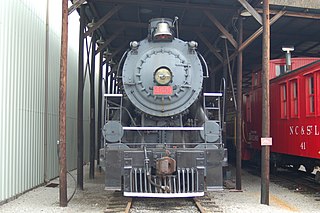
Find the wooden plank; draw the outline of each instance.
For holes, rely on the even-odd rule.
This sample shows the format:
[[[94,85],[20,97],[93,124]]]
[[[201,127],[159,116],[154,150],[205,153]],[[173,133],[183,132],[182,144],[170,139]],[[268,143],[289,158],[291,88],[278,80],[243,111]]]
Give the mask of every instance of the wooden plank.
[[[130,211],[132,204],[132,198],[129,198],[128,201],[127,205],[125,209],[125,213],[130,213]]]
[[[241,44],[238,50],[233,53],[230,57],[230,61],[232,61],[238,54],[238,52],[242,51],[252,42],[262,33],[262,27],[260,27],[257,31],[250,36],[246,41]],[[286,13],[286,11],[280,11],[280,12],[270,19],[270,25],[271,25]],[[215,72],[220,69],[223,65],[227,64],[227,61],[224,61],[224,62],[216,67],[214,67],[216,68],[212,71]]]
[[[245,0],[238,0],[245,9],[247,9],[248,12],[262,25],[262,18],[260,14]]]
[[[87,0],[79,0],[77,1],[73,4],[73,5],[68,8],[68,15],[69,15],[74,11],[86,1]]]
[[[198,32],[197,33],[198,37],[202,40],[209,49],[219,60],[219,61],[223,62],[223,58],[219,53],[216,48],[214,48],[211,44],[205,37],[202,33]]]
[[[198,199],[197,198],[193,198],[194,202],[196,205],[196,206],[201,213],[206,213],[206,211],[202,206]]]
[[[320,14],[318,14],[312,13],[314,14],[307,12],[300,12],[286,11],[286,13],[284,15],[288,17],[304,18],[311,19],[320,19]],[[277,14],[281,11],[275,10],[270,10],[270,14]],[[256,8],[256,10],[258,13],[262,13],[263,12],[262,9],[258,8]]]
[[[125,28],[120,28],[119,30],[108,39],[101,45],[99,47],[96,52],[96,54],[100,53],[101,51],[107,47],[107,45],[109,45],[115,38],[119,36],[119,35],[124,29]]]
[[[241,44],[238,50],[240,52],[242,51],[251,43],[263,32],[263,27],[260,27],[257,31],[250,36],[246,41]],[[270,21],[270,25],[271,25],[286,13],[286,11],[280,11],[279,13],[272,17]]]
[[[229,41],[236,49],[238,48],[238,44],[237,43],[233,37],[223,26],[215,17],[210,11],[206,10],[204,10],[204,12],[206,15],[210,20],[223,34],[224,35],[226,36]]]
[[[94,26],[90,28],[88,29],[90,30],[86,31],[84,35],[87,36],[94,32],[97,29],[108,20],[119,10],[122,8],[122,5],[118,5],[116,6],[112,9],[102,18],[98,21],[99,22],[94,23]]]
[[[129,42],[128,41],[124,41],[122,45],[112,52],[110,56],[109,55],[103,63],[104,64],[106,63],[113,58],[119,53],[126,47],[129,46]]]
[[[270,5],[278,5],[282,6],[297,7],[301,8],[316,9],[320,9],[320,1],[318,0],[270,0]]]
[[[230,6],[226,5],[226,6],[210,3],[210,5],[206,4],[199,4],[197,1],[196,3],[174,2],[167,1],[164,3],[163,1],[153,0],[107,0],[103,0],[103,2],[108,3],[132,5],[136,5],[151,6],[167,8],[189,9],[194,10],[192,9],[201,10],[220,10],[233,11],[237,9],[237,6]]]

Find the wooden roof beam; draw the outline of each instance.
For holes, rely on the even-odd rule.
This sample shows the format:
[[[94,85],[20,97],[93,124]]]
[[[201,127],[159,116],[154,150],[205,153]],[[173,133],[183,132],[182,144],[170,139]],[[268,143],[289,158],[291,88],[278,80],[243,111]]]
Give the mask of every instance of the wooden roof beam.
[[[111,25],[122,26],[130,27],[141,28],[148,28],[148,23],[142,23],[126,21],[110,21],[107,23]],[[182,25],[183,26],[179,26],[179,30],[185,31],[202,32],[212,32],[212,29],[211,29],[207,27],[190,26]]]
[[[251,43],[263,32],[263,28],[262,26],[254,33],[245,41],[241,44],[238,50],[238,52],[241,52],[242,51]],[[274,16],[270,19],[270,25],[271,25],[286,13],[286,11],[280,11],[279,13]]]
[[[251,43],[263,32],[263,27],[260,27],[256,32],[252,34],[249,38],[240,45],[238,50],[236,51],[231,55],[229,60],[231,61],[232,60],[238,55],[238,53],[242,51]],[[287,12],[285,11],[280,11],[279,13],[274,16],[270,19],[270,26],[274,23]],[[227,64],[227,61],[224,61],[224,62],[215,68],[214,71],[215,72],[220,69],[223,65]]]
[[[320,14],[314,14],[302,12],[300,12],[286,11],[285,16],[290,17],[302,18],[313,19],[320,19]],[[270,10],[270,14],[275,14],[279,13],[279,10]],[[256,8],[255,10],[259,13],[263,13],[263,10],[260,8]]]
[[[125,47],[129,46],[129,42],[128,41],[124,41],[122,45],[113,51],[112,52],[110,56],[108,56],[104,62],[105,63],[112,59],[113,58],[122,51]]]
[[[270,5],[286,6],[293,7],[303,8],[310,9],[320,9],[320,1],[318,0],[284,0],[270,0]]]
[[[87,36],[91,34],[92,33],[108,20],[119,10],[121,9],[122,5],[117,5],[109,11],[105,16],[101,18],[98,22],[94,23],[93,27],[89,28],[88,31],[85,32],[84,36]]]
[[[68,8],[68,15],[69,15],[84,3],[86,0],[80,0],[76,1],[73,5]]]
[[[236,49],[238,48],[238,44],[237,43],[233,37],[223,26],[215,17],[210,11],[206,10],[204,10],[204,12],[209,19],[226,37],[229,41]]]
[[[167,1],[165,2],[161,1],[149,0],[103,0],[91,0],[91,2],[101,2],[119,4],[126,4],[150,6],[161,7],[166,8],[170,8],[189,9],[208,10],[235,10],[238,8],[236,7],[228,6],[216,5],[212,4],[206,5],[201,4],[185,3],[171,2]]]
[[[259,25],[262,25],[262,18],[260,14],[245,0],[238,0],[241,5],[261,24]]]
[[[202,33],[198,32],[197,33],[198,37],[202,40],[209,49],[219,60],[219,61],[223,62],[223,57],[219,54],[218,50],[211,45],[211,44],[205,37]]]
[[[113,40],[119,36],[121,32],[124,32],[122,31],[126,28],[122,27],[124,28],[121,28],[108,39],[101,45],[99,47],[96,52],[96,54],[97,54],[107,47],[107,45],[109,45]]]

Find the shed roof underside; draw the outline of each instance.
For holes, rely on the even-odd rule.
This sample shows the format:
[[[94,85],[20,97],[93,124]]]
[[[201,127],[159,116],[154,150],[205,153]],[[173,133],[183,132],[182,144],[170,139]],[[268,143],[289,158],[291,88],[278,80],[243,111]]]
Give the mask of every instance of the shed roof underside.
[[[118,61],[122,54],[129,45],[129,42],[135,40],[139,41],[145,38],[147,34],[148,21],[152,18],[164,17],[169,18],[179,17],[179,37],[185,41],[196,40],[199,44],[198,50],[203,54],[207,61],[211,70],[220,72],[222,63],[219,55],[223,58],[226,43],[229,55],[236,54],[237,48],[230,41],[230,37],[227,42],[221,37],[222,32],[212,19],[212,16],[230,33],[235,41],[237,41],[238,31],[237,27],[239,18],[241,18],[240,13],[244,8],[240,2],[244,2],[244,0],[137,0],[87,0],[85,14],[88,22],[94,21],[95,23],[104,18],[108,19],[95,31],[97,37],[101,37],[104,40],[110,42],[107,47],[114,61]],[[320,9],[301,8],[270,4],[271,19],[281,11],[286,12],[280,18],[271,25],[271,59],[285,57],[281,49],[282,45],[294,45],[295,51],[291,54],[295,57],[301,56],[320,57]],[[244,49],[243,62],[244,73],[247,74],[261,65],[262,51],[261,35],[255,39]],[[244,42],[254,34],[262,25],[252,16],[243,18]],[[247,1],[262,17],[262,9],[261,0],[247,0]],[[278,0],[270,0],[271,3]]]

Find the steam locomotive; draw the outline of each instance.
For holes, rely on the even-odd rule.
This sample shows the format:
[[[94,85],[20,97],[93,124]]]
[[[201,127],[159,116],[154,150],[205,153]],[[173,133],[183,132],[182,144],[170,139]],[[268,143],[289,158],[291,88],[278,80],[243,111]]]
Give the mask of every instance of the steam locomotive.
[[[100,161],[105,172],[105,190],[123,190],[124,196],[147,197],[186,197],[203,196],[206,190],[220,190],[223,186],[223,167],[227,165],[227,152],[221,139],[221,103],[222,93],[204,93],[202,85],[209,72],[204,59],[197,51],[198,44],[194,41],[187,42],[174,37],[174,21],[167,18],[157,18],[149,20],[148,35],[143,41],[130,41],[130,49],[125,52],[119,63],[117,74],[118,93],[114,94],[104,94],[104,104],[105,124],[102,130],[104,138],[104,145],[100,152]]]

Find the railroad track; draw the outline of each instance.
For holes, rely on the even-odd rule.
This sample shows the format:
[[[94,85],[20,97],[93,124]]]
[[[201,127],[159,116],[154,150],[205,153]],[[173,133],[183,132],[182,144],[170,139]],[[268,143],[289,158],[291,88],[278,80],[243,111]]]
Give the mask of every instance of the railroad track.
[[[112,195],[107,201],[107,208],[102,212],[107,213],[113,213],[126,212],[130,212],[130,210],[132,202],[132,198],[124,197],[120,191],[115,191]]]
[[[199,212],[203,213],[207,213],[211,212],[218,213],[224,212],[222,208],[215,203],[214,198],[207,196],[203,196],[205,197],[193,198],[193,200],[199,211]]]
[[[277,171],[270,174],[270,181],[295,192],[299,193],[312,195],[314,196],[316,201],[320,201],[320,184],[315,181],[315,176],[312,174],[307,174],[306,172],[284,168],[278,168],[278,170]],[[248,165],[245,169],[250,173],[257,176],[260,176],[260,168],[256,166]]]
[[[270,179],[271,181],[289,189],[294,191],[295,192],[305,194],[314,195],[316,201],[320,201],[320,184],[315,181],[315,176],[312,174],[308,174],[302,171],[298,171],[283,169],[272,175],[271,174]]]
[[[223,212],[223,209],[216,204],[213,198],[207,196],[196,198],[172,198],[168,199],[160,198],[131,198],[123,197],[120,192],[113,194],[115,195],[108,200],[108,205],[104,212],[107,213],[125,212],[126,213],[162,213],[162,212],[182,213],[186,212],[191,213],[199,213]]]

